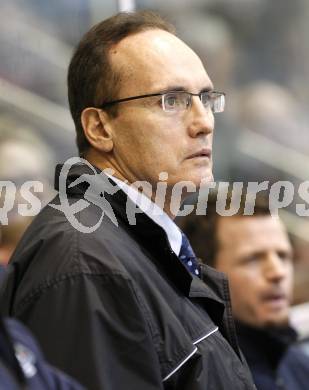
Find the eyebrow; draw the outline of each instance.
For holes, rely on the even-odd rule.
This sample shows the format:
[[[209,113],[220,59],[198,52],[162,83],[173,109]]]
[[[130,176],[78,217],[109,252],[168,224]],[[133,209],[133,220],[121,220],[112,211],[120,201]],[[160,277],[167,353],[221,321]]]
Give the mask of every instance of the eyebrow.
[[[183,87],[185,86],[175,85],[171,85],[163,89],[161,89],[159,93],[165,93],[173,91],[188,92],[188,88]],[[199,93],[206,92],[210,92],[214,90],[213,86],[209,86],[211,87],[205,87],[200,90]]]

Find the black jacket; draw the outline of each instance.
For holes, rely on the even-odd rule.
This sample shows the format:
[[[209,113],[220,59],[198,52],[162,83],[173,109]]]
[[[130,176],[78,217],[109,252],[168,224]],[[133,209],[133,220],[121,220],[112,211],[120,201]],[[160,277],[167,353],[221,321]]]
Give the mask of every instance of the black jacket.
[[[309,357],[298,347],[296,342],[297,338],[296,332],[290,327],[259,329],[251,327],[241,323],[237,323],[237,330],[240,346],[246,358],[250,368],[256,385],[258,390],[307,390],[309,387]]]
[[[39,214],[22,239],[12,259],[8,278],[5,284],[1,307],[4,313],[18,317],[30,327],[39,340],[46,355],[51,362],[76,378],[91,390],[150,390],[169,389],[188,390],[255,389],[249,371],[238,349],[231,312],[227,280],[223,275],[206,266],[202,267],[202,277],[205,282],[189,273],[171,249],[165,231],[143,213],[136,214],[136,225],[130,225],[126,212],[126,206],[134,207],[124,193],[120,190],[110,197],[105,193],[99,193],[93,203],[98,204],[99,196],[105,195],[116,215],[118,226],[105,216],[99,228],[91,234],[83,234],[72,227],[62,212],[48,206]],[[103,211],[96,204],[91,204],[76,215],[83,225],[94,226],[99,219]],[[71,203],[83,198],[88,185],[83,183],[67,189]],[[92,173],[85,166],[71,168],[69,183],[84,173]]]

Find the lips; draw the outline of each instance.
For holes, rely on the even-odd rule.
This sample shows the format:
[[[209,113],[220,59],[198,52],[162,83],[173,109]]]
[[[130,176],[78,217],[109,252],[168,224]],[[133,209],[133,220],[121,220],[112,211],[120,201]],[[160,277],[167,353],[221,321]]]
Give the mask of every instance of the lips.
[[[265,292],[262,296],[262,298],[266,300],[271,299],[287,299],[287,295],[282,291],[267,291],[269,292]]]
[[[283,306],[287,306],[289,303],[289,301],[287,295],[283,293],[279,292],[275,292],[271,293],[268,293],[263,295],[262,298],[263,302],[267,304],[269,304],[274,307],[279,308]]]
[[[199,158],[211,158],[212,150],[209,148],[203,148],[198,151],[192,154],[187,157],[188,159]]]
[[[266,300],[269,299],[286,299],[288,298],[286,293],[283,288],[275,288],[273,289],[269,289],[265,291],[264,292],[261,297]]]

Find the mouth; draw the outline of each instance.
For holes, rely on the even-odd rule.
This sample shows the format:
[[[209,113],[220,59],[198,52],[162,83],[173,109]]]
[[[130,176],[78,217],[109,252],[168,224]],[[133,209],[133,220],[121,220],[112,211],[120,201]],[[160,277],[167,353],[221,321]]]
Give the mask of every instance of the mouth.
[[[279,293],[268,293],[270,294],[265,294],[262,298],[263,302],[273,307],[274,308],[280,308],[285,307],[289,305],[289,301],[287,296],[285,295],[287,294]]]
[[[201,149],[195,153],[194,153],[187,157],[187,159],[201,158],[205,158],[210,159],[212,154],[212,150],[209,148],[203,148]]]

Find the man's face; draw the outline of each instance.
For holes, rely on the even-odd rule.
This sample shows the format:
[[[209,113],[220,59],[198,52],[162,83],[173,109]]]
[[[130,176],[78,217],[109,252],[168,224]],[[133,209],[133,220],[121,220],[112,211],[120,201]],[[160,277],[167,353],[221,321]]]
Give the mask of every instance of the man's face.
[[[288,322],[289,305],[291,297],[293,278],[292,249],[286,233],[279,219],[268,216],[235,216],[231,217],[219,217],[217,234],[219,248],[216,260],[216,269],[226,273],[229,279],[233,311],[236,318],[241,321],[257,327],[282,325]]]
[[[212,180],[212,158],[202,153],[212,148],[212,135],[214,124],[214,119],[211,111],[204,108],[198,97],[194,97],[191,108],[183,112],[174,113],[164,112],[161,106],[161,96],[136,100],[119,104],[117,117],[112,119],[113,140],[112,165],[117,171],[120,178],[125,178],[132,182],[139,180],[146,180],[152,185],[159,181],[159,172],[168,172],[168,178],[167,182],[170,187],[179,181],[188,180],[199,186],[201,179]],[[127,37],[111,49],[110,54],[112,65],[121,76],[120,85],[119,99],[134,96],[155,93],[170,90],[181,89],[194,93],[213,88],[210,80],[199,58],[193,51],[174,35],[158,29],[143,32]],[[195,153],[201,154],[192,158]]]

